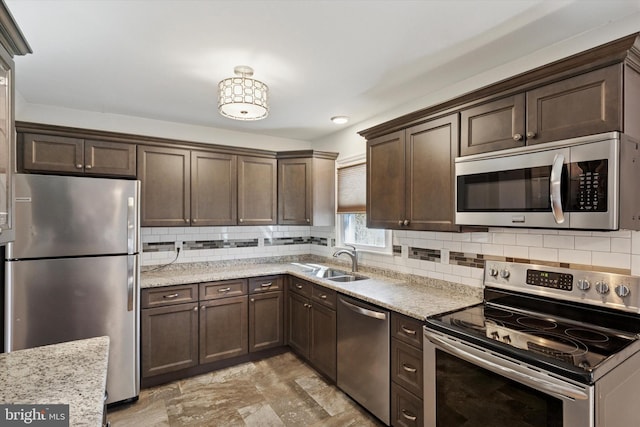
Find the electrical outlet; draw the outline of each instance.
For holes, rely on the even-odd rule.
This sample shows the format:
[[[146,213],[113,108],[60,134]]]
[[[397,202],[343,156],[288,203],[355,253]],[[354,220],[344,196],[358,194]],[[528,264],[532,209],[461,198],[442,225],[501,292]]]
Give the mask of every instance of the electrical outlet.
[[[174,244],[174,251],[179,252],[177,251],[182,251],[183,243],[182,241],[175,241]]]

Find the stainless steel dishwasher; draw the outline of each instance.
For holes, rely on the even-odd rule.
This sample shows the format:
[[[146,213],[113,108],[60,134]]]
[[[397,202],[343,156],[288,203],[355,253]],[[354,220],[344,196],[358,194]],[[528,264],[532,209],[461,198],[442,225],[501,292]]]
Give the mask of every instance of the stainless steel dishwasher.
[[[339,295],[337,313],[337,386],[387,425],[390,421],[390,318],[389,312],[355,299]]]

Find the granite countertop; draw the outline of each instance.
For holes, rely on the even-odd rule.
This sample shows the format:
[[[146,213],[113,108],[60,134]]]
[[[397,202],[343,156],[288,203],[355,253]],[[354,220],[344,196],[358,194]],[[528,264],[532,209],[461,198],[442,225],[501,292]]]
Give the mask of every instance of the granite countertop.
[[[321,285],[336,291],[423,321],[429,316],[473,305],[482,301],[482,289],[429,278],[417,278],[413,275],[411,280],[389,277],[365,271],[357,273],[369,277],[369,279],[350,282],[338,282],[316,277],[298,263],[266,263],[223,266],[203,265],[175,269],[143,272],[141,276],[141,287],[146,288],[242,278],[246,278],[278,274],[289,274]],[[343,266],[320,263],[324,266],[345,269]]]
[[[74,341],[0,354],[0,403],[11,404],[69,404],[69,426],[101,426],[103,420],[104,398],[107,374],[109,347],[109,336]]]

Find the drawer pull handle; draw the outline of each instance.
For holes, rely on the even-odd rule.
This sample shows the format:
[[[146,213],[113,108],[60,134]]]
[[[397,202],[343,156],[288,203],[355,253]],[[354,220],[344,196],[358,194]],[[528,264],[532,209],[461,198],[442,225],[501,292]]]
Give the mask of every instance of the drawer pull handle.
[[[299,284],[297,284],[295,285],[297,289],[302,289],[303,286]]]
[[[272,286],[272,282],[267,282],[269,283],[262,283],[261,286],[263,288],[267,288]]]
[[[405,364],[402,365],[404,370],[410,373],[414,373],[417,372],[417,369],[409,365]]]
[[[320,296],[321,299],[326,299],[327,297],[327,295],[323,294],[321,295]]]
[[[405,418],[408,420],[413,421],[417,420],[417,416],[413,415],[409,412],[404,409],[402,409],[401,412],[404,418]]]
[[[225,288],[218,289],[218,292],[223,293],[229,292],[232,289],[229,287]]]
[[[170,299],[172,299],[177,297],[180,295],[177,293],[173,293],[175,294],[164,295],[163,298]]]
[[[416,331],[411,329],[406,328],[405,326],[401,326],[402,331],[406,333],[407,334],[412,335],[416,335]]]

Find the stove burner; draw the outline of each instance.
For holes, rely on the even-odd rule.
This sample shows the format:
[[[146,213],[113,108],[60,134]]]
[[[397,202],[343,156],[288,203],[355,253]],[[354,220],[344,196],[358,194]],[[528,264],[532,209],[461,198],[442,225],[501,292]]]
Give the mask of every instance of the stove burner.
[[[484,307],[484,315],[485,317],[496,318],[505,318],[512,317],[513,313],[503,310],[496,309],[488,307]]]
[[[524,331],[532,336],[531,340],[527,342],[529,349],[545,355],[572,363],[574,363],[574,358],[580,356],[587,354],[588,350],[587,346],[582,343],[559,334],[537,331]]]
[[[484,330],[484,326],[479,325],[462,319],[453,318],[455,319],[451,319],[451,323],[456,326],[466,329],[470,329],[478,331],[482,331]]]
[[[523,326],[534,329],[539,330],[551,330],[557,328],[557,323],[553,321],[538,318],[526,317],[521,317],[517,319],[517,323]]]
[[[583,329],[573,328],[565,329],[565,333],[569,336],[580,340],[594,342],[603,343],[609,341],[609,337],[602,333],[594,331]]]

